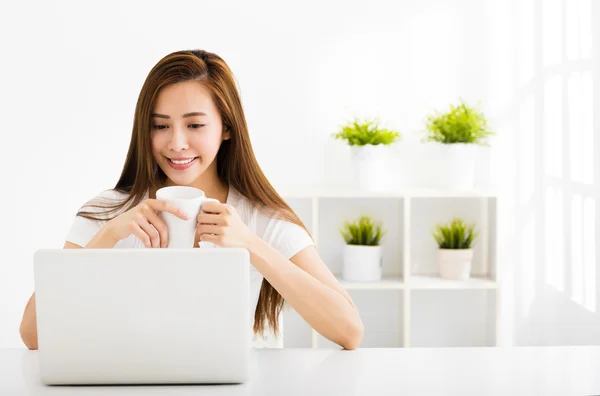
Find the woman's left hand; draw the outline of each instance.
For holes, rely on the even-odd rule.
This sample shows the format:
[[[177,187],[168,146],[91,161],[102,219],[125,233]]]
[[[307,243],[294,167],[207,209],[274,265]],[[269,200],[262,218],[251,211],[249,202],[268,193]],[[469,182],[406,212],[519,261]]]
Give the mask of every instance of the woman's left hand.
[[[248,247],[253,235],[248,228],[242,221],[234,207],[230,205],[216,202],[209,201],[202,204],[202,211],[197,217],[197,226],[194,246],[197,247],[199,241],[206,242],[210,242],[222,247]]]

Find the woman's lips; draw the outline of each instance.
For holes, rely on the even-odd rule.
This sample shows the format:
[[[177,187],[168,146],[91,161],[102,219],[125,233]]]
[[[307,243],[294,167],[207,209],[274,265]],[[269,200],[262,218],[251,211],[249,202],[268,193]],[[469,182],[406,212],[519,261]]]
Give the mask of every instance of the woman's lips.
[[[167,161],[170,166],[174,169],[179,170],[184,170],[189,168],[190,167],[197,161],[198,157],[194,157],[190,159],[173,159],[167,158]]]

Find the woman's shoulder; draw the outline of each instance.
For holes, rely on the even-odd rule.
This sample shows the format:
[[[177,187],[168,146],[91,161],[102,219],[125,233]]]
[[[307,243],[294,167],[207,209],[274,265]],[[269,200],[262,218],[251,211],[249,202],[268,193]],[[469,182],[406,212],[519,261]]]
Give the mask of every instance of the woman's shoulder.
[[[79,246],[86,246],[107,221],[123,212],[126,205],[120,205],[126,202],[129,197],[129,193],[113,189],[102,191],[98,193],[82,205],[78,211],[66,236],[66,241],[73,243]],[[115,247],[138,247],[137,241],[132,237],[119,242]]]
[[[259,205],[256,204],[235,189],[230,189],[230,190],[226,203],[234,207],[240,216],[245,217],[250,217],[253,219],[265,224],[269,223],[290,222],[284,214],[283,209],[275,209]]]
[[[259,220],[262,223],[275,219],[277,216],[277,212],[268,208],[264,208],[254,203],[249,199],[238,191],[231,187],[230,188],[226,202],[226,203],[234,207],[236,211],[243,221]]]
[[[303,248],[315,244],[311,236],[303,227],[288,219],[281,210],[260,207],[254,204],[248,199],[237,192],[234,192],[230,200],[228,196],[228,203],[235,207],[236,211],[242,220],[249,228],[254,233],[289,258]]]

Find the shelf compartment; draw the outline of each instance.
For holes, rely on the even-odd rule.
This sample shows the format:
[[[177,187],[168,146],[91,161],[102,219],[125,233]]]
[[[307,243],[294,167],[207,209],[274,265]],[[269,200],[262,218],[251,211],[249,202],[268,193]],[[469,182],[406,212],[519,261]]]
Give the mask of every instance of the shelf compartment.
[[[408,232],[410,255],[409,261],[411,274],[435,274],[439,272],[436,263],[437,244],[432,234],[437,224],[447,222],[456,217],[460,217],[468,223],[475,223],[478,236],[473,245],[474,254],[471,271],[471,276],[496,279],[495,247],[496,239],[495,199],[487,198],[464,198],[449,197],[445,198],[423,198],[410,200],[411,209],[410,217],[419,221],[411,221],[410,228]]]
[[[411,291],[411,307],[410,330],[411,334],[410,347],[488,347],[497,346],[495,329],[496,325],[496,318],[494,311],[497,294],[495,290],[443,290],[432,293],[428,291],[416,290]]]
[[[382,277],[402,276],[403,268],[404,230],[403,226],[404,220],[404,198],[350,198],[344,198],[343,204],[336,198],[318,198],[318,218],[316,222],[318,230],[318,250],[324,262],[334,274],[341,274],[343,267],[343,259],[345,243],[339,231],[345,221],[355,221],[362,215],[368,215],[376,221],[382,223],[386,233],[381,242],[382,254]]]

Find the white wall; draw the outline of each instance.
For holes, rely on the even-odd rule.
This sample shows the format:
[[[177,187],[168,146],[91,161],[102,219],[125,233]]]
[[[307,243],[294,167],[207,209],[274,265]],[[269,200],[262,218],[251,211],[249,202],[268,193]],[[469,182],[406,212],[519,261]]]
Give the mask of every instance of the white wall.
[[[354,116],[379,116],[388,127],[400,129],[408,143],[395,149],[399,153],[418,141],[426,113],[463,97],[470,101],[482,100],[491,123],[499,134],[492,153],[493,182],[502,192],[501,258],[507,272],[503,321],[505,342],[521,344],[600,342],[598,313],[578,301],[574,286],[554,290],[543,269],[558,263],[542,254],[555,239],[543,237],[542,228],[552,216],[544,211],[544,191],[550,182],[544,173],[541,140],[545,135],[541,101],[547,70],[541,66],[541,0],[499,2],[491,0],[365,1],[342,1],[287,3],[267,0],[250,2],[116,2],[88,3],[71,1],[1,4],[0,12],[3,16],[0,71],[0,112],[4,121],[1,133],[5,172],[0,201],[5,216],[0,236],[0,347],[21,345],[17,330],[23,307],[33,288],[31,255],[35,249],[60,247],[74,214],[83,202],[116,182],[127,150],[136,99],[147,72],[163,56],[178,49],[201,48],[219,53],[229,63],[239,82],[256,154],[267,175],[279,188],[347,183],[349,160],[345,146],[330,139],[337,126]],[[576,272],[569,257],[562,264],[573,286]],[[592,184],[584,189],[597,197],[599,170]],[[593,152],[598,169],[598,138]],[[557,179],[560,189],[571,183]]]

